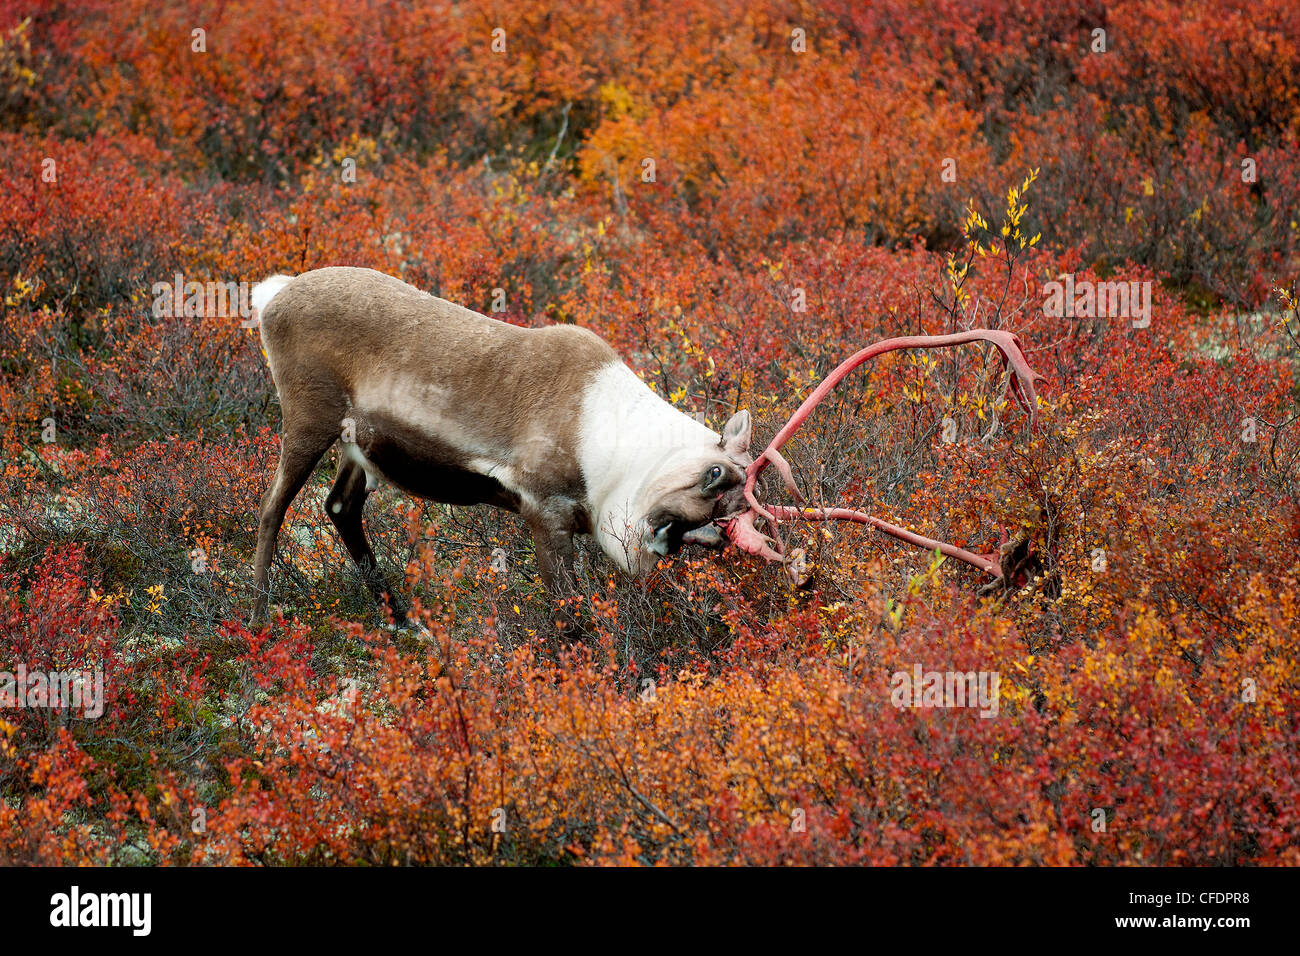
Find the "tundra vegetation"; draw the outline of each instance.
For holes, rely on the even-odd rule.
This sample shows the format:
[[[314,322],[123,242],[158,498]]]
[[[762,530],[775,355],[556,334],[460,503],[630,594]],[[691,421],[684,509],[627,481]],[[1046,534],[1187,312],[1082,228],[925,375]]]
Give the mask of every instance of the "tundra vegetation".
[[[1291,0],[1073,0],[1041,5],[992,0],[648,0],[315,3],[0,0],[0,671],[103,669],[105,710],[96,721],[40,706],[0,709],[0,862],[81,864],[718,864],[1300,864],[1299,318],[1294,299],[1300,264],[1300,7]],[[365,515],[379,562],[413,600],[429,634],[386,627],[322,508],[335,464],[328,455],[294,504],[275,564],[272,624],[247,629],[258,503],[276,461],[279,410],[256,333],[237,315],[156,306],[158,284],[246,283],[334,264],[372,267],[509,323],[576,323],[600,333],[659,394],[717,430],[738,407],[751,410],[757,450],[839,360],[878,338],[983,327],[1015,331],[1046,386],[1031,431],[990,347],[892,354],[853,373],[784,449],[809,504],[858,508],[923,534],[989,553],[1003,535],[1025,553],[1023,587],[989,594],[982,574],[855,525],[782,524],[786,546],[803,548],[814,577],[795,589],[778,568],[739,553],[683,552],[631,583],[589,546],[579,560],[581,642],[558,634],[522,522],[492,509],[452,510],[380,488]],[[890,682],[896,674],[970,675],[968,687],[997,688],[997,707],[900,706]],[[1064,288],[1093,290],[1071,308],[1043,306]],[[1144,315],[1114,315],[1123,288]],[[781,484],[765,474],[765,501],[782,501]]]

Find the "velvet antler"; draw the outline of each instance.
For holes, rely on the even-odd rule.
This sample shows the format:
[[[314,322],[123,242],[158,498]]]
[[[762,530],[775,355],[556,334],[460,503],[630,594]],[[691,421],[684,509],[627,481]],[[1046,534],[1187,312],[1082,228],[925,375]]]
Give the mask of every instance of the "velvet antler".
[[[1035,421],[1036,383],[1046,380],[1029,366],[1017,336],[1004,330],[973,329],[969,331],[937,336],[907,336],[889,339],[864,348],[848,358],[820,383],[747,470],[744,491],[748,509],[728,519],[725,528],[728,539],[743,551],[773,561],[785,561],[785,548],[779,538],[770,537],[758,531],[755,522],[760,517],[767,519],[774,529],[782,520],[846,520],[864,524],[907,543],[942,553],[980,569],[999,579],[1004,573],[998,554],[980,554],[917,534],[859,511],[842,508],[825,509],[781,506],[764,507],[755,498],[754,489],[758,477],[768,464],[773,465],[781,476],[786,488],[798,502],[802,502],[789,465],[779,451],[816,407],[847,374],[871,359],[891,351],[918,348],[942,348],[981,341],[992,343],[1000,350],[1006,367],[1011,369],[1010,386],[1014,397],[1026,409],[1032,427]]]

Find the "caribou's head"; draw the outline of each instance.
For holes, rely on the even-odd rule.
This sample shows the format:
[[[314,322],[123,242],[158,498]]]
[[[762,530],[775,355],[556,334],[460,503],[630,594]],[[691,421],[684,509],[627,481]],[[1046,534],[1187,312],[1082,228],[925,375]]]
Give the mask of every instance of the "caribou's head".
[[[686,542],[721,547],[726,541],[713,522],[743,509],[746,471],[753,460],[749,452],[751,421],[748,411],[742,410],[731,417],[717,441],[702,440],[668,451],[660,465],[647,478],[635,499],[634,510],[640,517],[640,543],[648,561],[674,553]]]
[[[754,461],[749,452],[751,421],[748,411],[737,411],[724,426],[721,435],[658,397],[624,363],[614,361],[599,372],[584,395],[579,451],[594,534],[603,551],[625,570],[637,575],[648,572],[661,557],[674,553],[686,542],[722,547],[725,541],[714,521],[743,510],[746,471]]]

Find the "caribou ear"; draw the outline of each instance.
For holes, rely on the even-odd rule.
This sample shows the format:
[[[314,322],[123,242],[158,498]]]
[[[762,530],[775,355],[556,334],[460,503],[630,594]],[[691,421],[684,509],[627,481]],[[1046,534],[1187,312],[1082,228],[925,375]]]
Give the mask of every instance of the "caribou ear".
[[[721,446],[730,456],[741,457],[748,455],[751,437],[751,417],[747,410],[742,409],[734,414],[725,425],[722,434]]]

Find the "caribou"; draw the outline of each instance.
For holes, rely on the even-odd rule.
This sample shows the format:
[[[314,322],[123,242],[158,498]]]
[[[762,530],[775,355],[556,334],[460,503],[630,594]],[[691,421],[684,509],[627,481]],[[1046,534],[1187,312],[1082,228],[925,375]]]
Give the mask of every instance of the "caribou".
[[[909,543],[941,551],[1000,579],[1006,576],[1005,561],[934,541],[854,510],[760,505],[755,496],[755,480],[768,463],[774,465],[794,493],[793,479],[779,449],[834,384],[863,360],[897,348],[934,348],[985,340],[998,347],[1012,370],[1012,389],[1033,417],[1035,380],[1015,337],[1004,331],[976,329],[950,336],[910,336],[863,349],[836,369],[757,458],[750,453],[751,415],[741,408],[717,432],[662,399],[594,332],[568,323],[530,329],[489,318],[371,269],[330,266],[293,277],[274,275],[252,289],[251,306],[282,409],[281,448],[276,472],[261,500],[254,570],[254,626],[266,622],[271,564],[286,511],[327,450],[341,444],[335,481],[325,500],[325,511],[376,600],[387,603],[396,619],[405,621],[410,608],[382,576],[365,534],[362,516],[365,501],[382,479],[415,496],[456,506],[490,505],[521,515],[530,530],[543,583],[558,597],[574,588],[575,535],[589,535],[622,572],[637,577],[689,543],[718,549],[730,543],[748,553],[796,568],[779,539],[758,530],[759,521],[773,533],[782,520],[842,520],[862,522]]]
[[[252,289],[252,306],[283,413],[279,467],[261,501],[254,572],[254,625],[266,621],[270,564],[286,510],[328,449],[341,442],[337,476],[324,504],[326,512],[373,594],[403,618],[409,609],[381,575],[362,525],[363,504],[382,478],[412,495],[451,505],[492,505],[521,515],[532,534],[542,582],[556,594],[573,585],[574,535],[589,534],[622,571],[638,576],[686,543],[723,544],[713,520],[741,510],[752,423],[748,411],[735,412],[720,434],[659,398],[597,334],[572,324],[525,328],[483,316],[374,270],[331,266],[292,277],[274,275]]]

